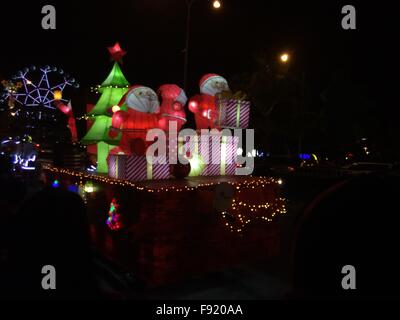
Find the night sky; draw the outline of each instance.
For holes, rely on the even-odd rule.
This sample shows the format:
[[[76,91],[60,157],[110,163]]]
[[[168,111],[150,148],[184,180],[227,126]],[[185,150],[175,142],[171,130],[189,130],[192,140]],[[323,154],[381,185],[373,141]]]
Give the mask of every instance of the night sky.
[[[209,72],[218,73],[229,79],[235,74],[253,70],[255,57],[261,53],[273,61],[281,51],[286,50],[292,53],[291,68],[295,71],[307,71],[307,82],[318,92],[328,83],[333,71],[339,68],[347,69],[361,85],[367,87],[373,99],[385,99],[386,94],[385,73],[393,66],[388,55],[395,45],[395,19],[389,19],[395,10],[380,0],[379,5],[351,2],[357,8],[357,30],[344,31],[341,27],[341,7],[350,2],[338,1],[284,1],[224,0],[222,10],[214,11],[209,0],[197,0],[193,5],[188,97],[198,92],[197,82],[202,75]],[[123,71],[131,84],[142,84],[157,89],[162,83],[175,83],[182,86],[186,16],[185,0],[85,1],[55,1],[7,2],[1,4],[1,16],[3,28],[3,38],[1,46],[0,75],[5,78],[25,66],[47,64],[59,66],[73,75],[84,89],[102,83],[112,66],[107,49],[117,41],[128,53],[124,59]],[[41,7],[46,4],[53,4],[57,10],[57,30],[43,30],[41,26]]]

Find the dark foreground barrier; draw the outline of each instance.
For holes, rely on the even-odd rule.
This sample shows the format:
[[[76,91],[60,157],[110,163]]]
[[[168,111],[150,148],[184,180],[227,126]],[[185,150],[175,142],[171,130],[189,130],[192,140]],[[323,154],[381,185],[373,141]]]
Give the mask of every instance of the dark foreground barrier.
[[[280,187],[278,181],[268,178],[234,177],[198,178],[189,180],[149,181],[138,184],[48,167],[45,170],[49,185],[56,183],[57,187],[74,189],[70,187],[75,185],[87,203],[92,233],[92,240],[96,250],[126,271],[132,272],[148,286],[157,286],[184,280],[194,276],[235,266],[252,264],[267,260],[278,255],[280,248],[280,231],[275,219],[285,213],[285,201],[279,197]]]

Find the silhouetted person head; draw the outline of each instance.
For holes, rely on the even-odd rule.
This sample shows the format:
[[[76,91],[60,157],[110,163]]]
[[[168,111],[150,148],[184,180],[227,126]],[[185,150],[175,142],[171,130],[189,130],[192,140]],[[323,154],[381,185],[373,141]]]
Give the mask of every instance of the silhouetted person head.
[[[372,176],[367,176],[339,184],[322,194],[310,204],[300,224],[295,242],[294,267],[294,295],[298,298],[337,298],[341,299],[364,298],[385,298],[400,297],[400,263],[398,258],[400,246],[400,202],[399,179],[391,176],[384,177]],[[353,265],[356,271],[356,290],[344,290],[342,286],[342,279],[347,275],[342,273],[342,268],[347,265]]]
[[[96,297],[96,289],[93,278],[92,261],[89,239],[89,232],[85,206],[81,198],[76,194],[56,189],[46,189],[36,194],[24,204],[17,214],[10,227],[12,236],[9,240],[9,256],[7,288],[10,297],[46,298],[87,298]],[[42,290],[42,280],[45,275],[41,273],[44,265],[54,266],[56,273],[56,290]]]

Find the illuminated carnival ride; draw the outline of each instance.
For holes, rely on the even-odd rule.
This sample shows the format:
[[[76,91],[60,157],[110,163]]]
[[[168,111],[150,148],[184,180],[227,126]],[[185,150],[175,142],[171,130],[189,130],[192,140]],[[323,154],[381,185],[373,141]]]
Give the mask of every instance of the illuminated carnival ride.
[[[1,111],[1,125],[0,134],[2,138],[3,147],[17,144],[19,148],[31,144],[35,146],[36,150],[35,156],[29,156],[29,163],[34,163],[39,159],[49,163],[54,163],[55,152],[59,144],[70,145],[78,141],[76,124],[72,109],[70,96],[79,86],[74,77],[66,73],[63,69],[52,66],[46,65],[39,67],[35,66],[27,67],[17,72],[8,80],[2,80],[3,90],[0,95]],[[18,160],[13,160],[17,166],[21,161],[20,169],[27,170],[32,170],[33,166],[22,165],[26,161]]]

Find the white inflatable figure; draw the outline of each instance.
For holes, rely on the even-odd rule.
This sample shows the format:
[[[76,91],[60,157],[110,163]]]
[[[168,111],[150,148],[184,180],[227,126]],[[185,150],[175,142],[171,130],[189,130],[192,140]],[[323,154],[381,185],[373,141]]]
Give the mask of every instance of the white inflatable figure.
[[[221,76],[214,74],[208,74],[201,79],[200,84],[200,92],[207,95],[214,96],[219,93],[230,90],[229,87],[227,80]]]
[[[160,105],[157,95],[152,89],[144,86],[136,86],[129,90],[125,98],[125,102],[128,107],[137,111],[147,113],[158,113]]]

